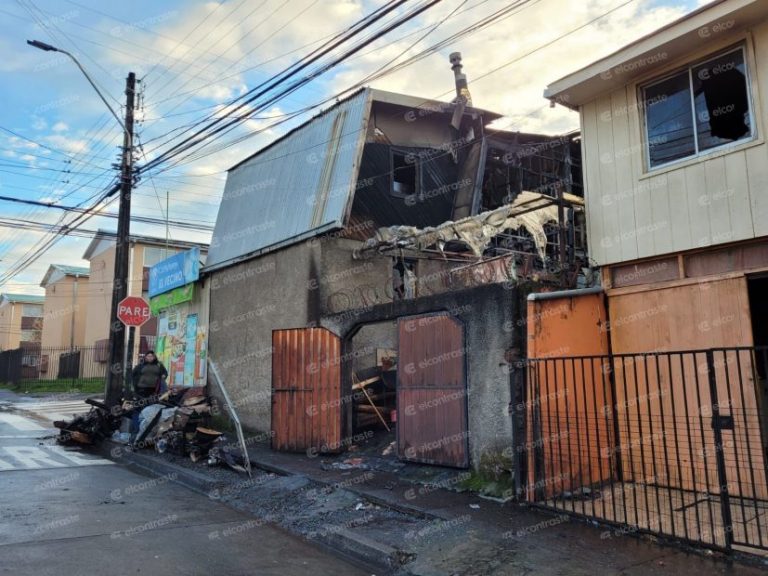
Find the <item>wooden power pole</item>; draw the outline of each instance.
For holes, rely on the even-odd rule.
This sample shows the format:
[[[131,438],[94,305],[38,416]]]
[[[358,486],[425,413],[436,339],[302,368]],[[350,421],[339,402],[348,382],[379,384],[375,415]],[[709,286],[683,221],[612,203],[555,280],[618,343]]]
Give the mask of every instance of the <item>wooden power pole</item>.
[[[109,351],[107,378],[105,393],[105,403],[109,406],[116,406],[122,397],[124,382],[125,350],[125,327],[118,319],[118,304],[127,296],[129,269],[130,243],[130,210],[133,174],[133,146],[134,104],[136,77],[132,71],[126,79],[126,103],[121,171],[120,196],[116,244],[113,289],[110,316]]]

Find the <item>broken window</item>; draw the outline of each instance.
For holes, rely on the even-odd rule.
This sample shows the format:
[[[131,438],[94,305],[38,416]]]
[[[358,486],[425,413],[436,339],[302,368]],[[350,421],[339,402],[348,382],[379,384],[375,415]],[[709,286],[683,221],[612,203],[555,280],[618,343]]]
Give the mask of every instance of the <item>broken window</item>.
[[[643,94],[649,165],[653,168],[752,137],[752,126],[744,52],[741,47],[699,64],[645,87]]]
[[[393,295],[395,300],[412,299],[416,297],[416,277],[415,268],[416,262],[414,259],[402,258],[394,260],[392,273],[393,285]]]
[[[393,149],[391,153],[392,179],[392,183],[391,194],[396,197],[401,198],[412,196],[418,193],[418,166],[413,154]]]

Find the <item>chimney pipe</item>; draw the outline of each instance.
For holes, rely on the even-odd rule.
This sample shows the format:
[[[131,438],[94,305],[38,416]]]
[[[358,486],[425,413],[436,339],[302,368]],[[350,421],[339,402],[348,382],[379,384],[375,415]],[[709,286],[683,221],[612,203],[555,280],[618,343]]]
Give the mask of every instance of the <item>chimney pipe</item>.
[[[462,63],[462,57],[460,52],[454,52],[449,55],[449,59],[454,73],[456,90],[456,101],[459,102],[464,101],[466,105],[472,106],[471,97],[468,88],[467,76],[461,71],[463,67]]]

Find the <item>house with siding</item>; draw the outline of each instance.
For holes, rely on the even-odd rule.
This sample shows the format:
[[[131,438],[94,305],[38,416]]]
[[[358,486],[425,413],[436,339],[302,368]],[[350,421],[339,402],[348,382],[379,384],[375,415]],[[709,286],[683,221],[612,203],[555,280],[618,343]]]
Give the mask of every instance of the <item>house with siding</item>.
[[[708,4],[693,13],[552,84],[545,90],[547,98],[580,112],[585,193],[590,257],[600,266],[614,325],[610,341],[614,352],[687,349],[716,346],[768,345],[768,310],[763,295],[768,292],[768,179],[768,4],[754,0],[724,0]]]
[[[763,553],[768,549],[768,524],[763,516],[749,513],[768,502],[768,405],[766,387],[768,363],[768,89],[768,3],[761,0],[716,0],[548,86],[544,96],[580,113],[587,235],[590,258],[600,269],[602,289],[529,296],[527,412],[529,500],[556,509],[729,552],[736,550]]]

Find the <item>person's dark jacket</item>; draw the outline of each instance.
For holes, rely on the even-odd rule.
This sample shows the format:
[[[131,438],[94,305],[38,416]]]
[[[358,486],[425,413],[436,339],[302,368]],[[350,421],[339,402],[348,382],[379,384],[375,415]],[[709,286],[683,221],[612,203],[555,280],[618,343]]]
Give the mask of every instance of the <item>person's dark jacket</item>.
[[[142,361],[139,365],[135,367],[132,373],[132,378],[134,389],[138,395],[145,396],[151,394],[159,389],[159,384],[161,380],[167,377],[168,373],[165,367],[159,360],[156,359],[152,362]]]

